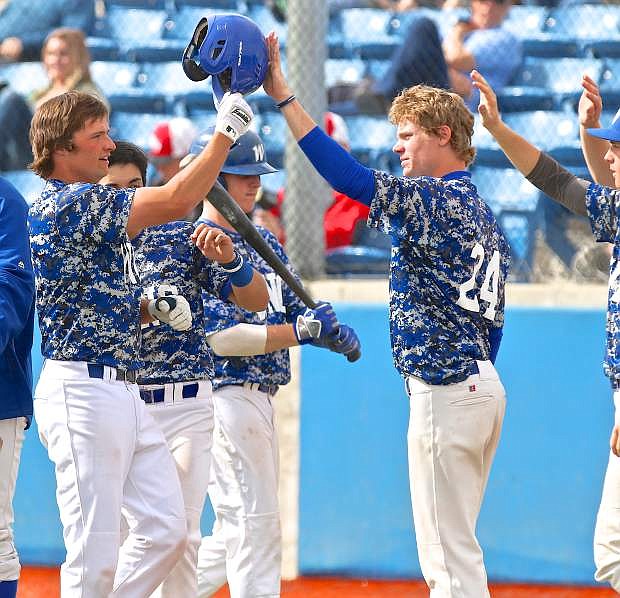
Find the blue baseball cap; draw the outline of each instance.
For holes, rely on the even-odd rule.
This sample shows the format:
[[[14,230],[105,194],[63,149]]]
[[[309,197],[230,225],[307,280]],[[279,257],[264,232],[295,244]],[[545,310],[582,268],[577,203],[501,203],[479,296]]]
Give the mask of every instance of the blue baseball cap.
[[[587,129],[587,134],[615,143],[620,142],[620,108],[613,119],[610,127],[606,128],[591,128]]]

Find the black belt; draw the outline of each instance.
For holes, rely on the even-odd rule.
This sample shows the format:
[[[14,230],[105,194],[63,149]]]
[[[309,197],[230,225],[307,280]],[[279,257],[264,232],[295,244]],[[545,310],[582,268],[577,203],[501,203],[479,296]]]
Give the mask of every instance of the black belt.
[[[248,383],[234,383],[229,385],[236,386],[249,386],[258,391],[271,395],[275,395],[279,389],[279,385],[271,385],[260,383],[246,382]]]
[[[91,378],[105,379],[105,368],[115,371],[115,381],[123,381],[131,383],[136,383],[137,377],[137,370],[126,370],[110,366],[98,365],[100,364],[87,363],[88,373]]]
[[[149,404],[162,403],[165,399],[165,387],[153,389],[140,389],[140,396],[145,403]],[[196,398],[199,390],[199,384],[197,381],[192,383],[184,383],[181,394],[183,399]]]

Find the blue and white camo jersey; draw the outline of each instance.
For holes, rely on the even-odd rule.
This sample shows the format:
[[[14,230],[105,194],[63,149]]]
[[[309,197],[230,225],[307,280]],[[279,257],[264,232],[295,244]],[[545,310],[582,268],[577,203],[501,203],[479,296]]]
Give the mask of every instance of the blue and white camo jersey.
[[[210,379],[214,374],[212,352],[206,340],[205,329],[206,324],[202,296],[203,291],[217,298],[230,277],[217,263],[207,259],[192,242],[190,236],[195,228],[193,223],[178,221],[147,228],[133,240],[139,277],[146,297],[152,299],[172,294],[184,296],[190,305],[192,316],[192,327],[186,331],[176,331],[167,324],[156,321],[142,327],[143,341],[141,355],[145,367],[140,371],[138,382],[142,384],[160,384]]]
[[[139,304],[141,291],[135,269],[132,246],[125,230],[134,196],[134,190],[83,183],[68,184],[51,179],[29,210],[29,226],[33,265],[36,278],[37,306],[42,339],[42,353],[44,357],[57,360],[83,361],[133,370],[139,368],[140,326]]]
[[[477,371],[475,361],[489,359],[489,328],[503,326],[506,279],[510,261],[509,245],[489,207],[478,195],[469,172],[453,172],[441,178],[426,177],[402,178],[375,171],[375,192],[371,205],[368,224],[389,234],[392,240],[390,279],[390,322],[393,357],[396,368],[404,376],[416,376],[431,384],[449,384],[461,381]]]
[[[614,385],[620,384],[620,243],[618,221],[620,214],[620,190],[592,183],[588,187],[586,195],[586,205],[593,233],[597,241],[614,243],[610,266],[610,274],[608,294],[608,304],[606,328],[607,341],[606,354],[604,362],[604,373]]]
[[[221,228],[231,237],[236,249],[266,280],[269,293],[269,301],[268,310],[261,312],[250,312],[235,305],[204,294],[206,321],[206,330],[208,335],[234,326],[240,323],[260,325],[278,325],[292,322],[299,312],[305,310],[305,306],[265,261],[245,240],[239,233]],[[213,384],[215,389],[227,385],[248,382],[275,385],[287,384],[290,380],[290,362],[288,349],[284,349],[262,355],[226,357],[214,355],[215,373]],[[272,233],[260,225],[256,228],[288,268],[296,275],[280,243]],[[208,220],[200,219],[196,224],[204,222],[210,226],[219,226]]]

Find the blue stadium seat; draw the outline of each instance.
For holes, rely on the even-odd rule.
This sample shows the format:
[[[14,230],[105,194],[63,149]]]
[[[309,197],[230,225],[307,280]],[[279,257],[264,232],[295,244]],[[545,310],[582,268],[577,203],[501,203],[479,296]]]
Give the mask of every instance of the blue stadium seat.
[[[183,104],[185,111],[189,117],[206,113],[215,113],[215,107],[213,99],[213,95],[210,87],[203,86],[195,91],[187,93],[179,97],[180,102]]]
[[[389,249],[383,249],[375,247],[357,246],[348,246],[331,249],[326,251],[325,262],[326,273],[331,276],[348,277],[385,277],[389,274],[390,255],[391,253]]]
[[[469,13],[466,8],[460,8],[440,10],[440,9],[417,8],[413,10],[394,14],[390,16],[387,32],[400,38],[405,36],[411,24],[416,18],[425,17],[434,21],[441,37],[444,37],[447,33],[456,23],[460,19],[468,17]]]
[[[390,59],[381,60],[377,59],[371,59],[366,61],[367,67],[367,75],[371,77],[376,80],[380,80],[385,74],[389,68],[392,63]]]
[[[130,62],[118,61],[96,61],[91,63],[90,68],[91,74],[93,79],[106,95],[122,92],[135,87],[138,73],[138,65]]]
[[[508,159],[500,148],[498,144],[489,132],[483,127],[482,122],[479,116],[475,114],[474,129],[474,133],[472,139],[472,143],[476,150],[475,165],[488,166],[496,168],[506,168],[510,167],[510,163]]]
[[[328,88],[340,83],[353,84],[358,83],[364,76],[366,69],[366,65],[362,60],[356,59],[327,59],[325,62],[325,86]]]
[[[109,38],[97,37],[87,37],[86,42],[90,55],[92,61],[105,61],[120,60],[120,49],[117,41]]]
[[[552,10],[548,18],[545,31],[551,35],[582,39],[595,39],[620,38],[620,12],[615,4],[577,4],[572,6],[558,7]]]
[[[614,39],[591,41],[589,41],[583,44],[584,54],[597,58],[603,58],[607,57],[612,58],[620,58],[620,40]]]
[[[530,282],[532,274],[537,230],[540,226],[540,218],[537,212],[526,212],[518,210],[504,210],[497,215],[497,219],[509,243],[511,255],[511,266],[509,272],[508,280],[512,282]]]
[[[261,115],[259,125],[257,131],[263,141],[266,152],[270,158],[270,162],[277,168],[282,168],[284,163],[284,154],[287,136],[288,127],[284,118],[280,113],[272,112],[268,112]]]
[[[582,52],[581,45],[573,38],[554,38],[547,35],[541,35],[541,37],[522,39],[524,56],[530,56],[546,58],[576,58],[581,56]]]
[[[167,10],[173,7],[174,0],[105,0],[106,7],[117,6],[146,9],[154,9]]]
[[[544,30],[548,13],[548,8],[544,6],[538,6],[522,4],[511,7],[507,17],[503,22],[502,26],[510,31],[516,36],[524,39],[536,37]]]
[[[115,111],[111,113],[110,122],[110,134],[113,139],[121,139],[133,142],[133,143],[146,150],[149,146],[149,139],[152,132],[156,125],[167,118],[162,114],[138,113]]]
[[[341,31],[345,41],[354,46],[361,44],[373,42],[382,42],[391,43],[394,41],[388,31],[391,16],[389,11],[383,9],[367,8],[353,8],[342,10],[340,14],[341,27]]]
[[[135,112],[140,113],[145,112],[166,114],[164,113],[170,113],[171,109],[165,95],[160,93],[155,92],[146,94],[142,89],[132,89],[121,92],[108,94],[107,98],[110,103],[112,111],[131,112]]]
[[[512,112],[544,110],[552,110],[555,106],[555,102],[553,98],[546,89],[533,87],[506,86],[497,93],[498,102],[500,109],[503,113]]]
[[[200,19],[210,14],[218,14],[231,12],[227,10],[209,7],[205,6],[193,6],[187,5],[182,7],[165,22],[163,35],[164,39],[179,39],[187,43],[190,39]]]
[[[126,43],[140,41],[147,41],[161,38],[167,17],[167,12],[163,10],[154,10],[134,8],[128,8],[120,6],[111,6],[106,12],[102,29],[98,34],[114,38],[121,43]]]
[[[28,170],[20,170],[16,171],[8,171],[0,173],[5,178],[17,188],[24,197],[30,206],[38,197],[41,193],[45,185],[45,181],[33,172]]]
[[[270,9],[266,6],[253,4],[249,8],[247,16],[251,18],[255,22],[262,32],[266,34],[271,31],[273,31],[277,34],[281,46],[285,46],[287,37],[288,29],[287,24],[279,21],[274,17]]]
[[[532,112],[509,113],[503,117],[506,124],[525,137],[532,143],[541,149],[549,151],[562,146],[571,146],[577,143],[579,138],[579,127],[576,115],[570,112],[550,111],[536,111]]]
[[[399,164],[399,160],[392,150],[396,140],[396,128],[383,116],[355,115],[344,117],[349,133],[351,152],[362,163],[370,167],[392,169],[389,163]]]
[[[527,212],[534,212],[537,208],[540,192],[519,172],[513,168],[494,168],[475,165],[472,169],[472,179],[478,190],[479,195],[486,201],[496,215],[505,210],[519,210]]]
[[[609,109],[614,107],[620,105],[620,59],[607,59],[605,62],[605,67],[600,84],[600,90],[603,101],[603,107]]]
[[[138,84],[147,92],[157,92],[172,96],[176,96],[206,88],[207,87],[190,80],[185,74],[180,60],[175,61],[152,63],[145,63],[141,65],[137,78]]]
[[[231,12],[241,12],[244,8],[245,2],[236,0],[174,0],[176,7],[179,9],[185,6],[197,6],[202,7],[203,10],[207,11],[211,9],[219,9]]]
[[[205,110],[205,111],[189,116],[190,119],[199,132],[205,131],[208,128],[215,125],[217,114],[214,109],[212,112]]]
[[[180,61],[186,46],[186,41],[171,39],[162,40],[142,41],[126,48],[125,55],[126,59],[135,62],[157,62]]]
[[[46,87],[49,83],[48,78],[40,62],[23,62],[19,63],[0,64],[0,81],[4,80],[8,81],[13,90],[23,95],[28,95],[34,90]]]

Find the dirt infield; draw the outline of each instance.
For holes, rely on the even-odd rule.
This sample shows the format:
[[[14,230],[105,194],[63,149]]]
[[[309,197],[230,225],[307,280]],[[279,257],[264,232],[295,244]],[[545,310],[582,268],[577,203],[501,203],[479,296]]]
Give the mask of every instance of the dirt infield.
[[[292,581],[283,582],[282,595],[290,598],[428,598],[428,591],[422,582],[400,581],[382,581],[302,578]],[[602,588],[586,588],[519,585],[497,585],[492,586],[491,595],[495,598],[613,598],[618,596],[613,590]],[[59,598],[59,569],[25,567],[22,572],[17,598]],[[215,594],[215,598],[229,598],[229,592],[224,589]]]

